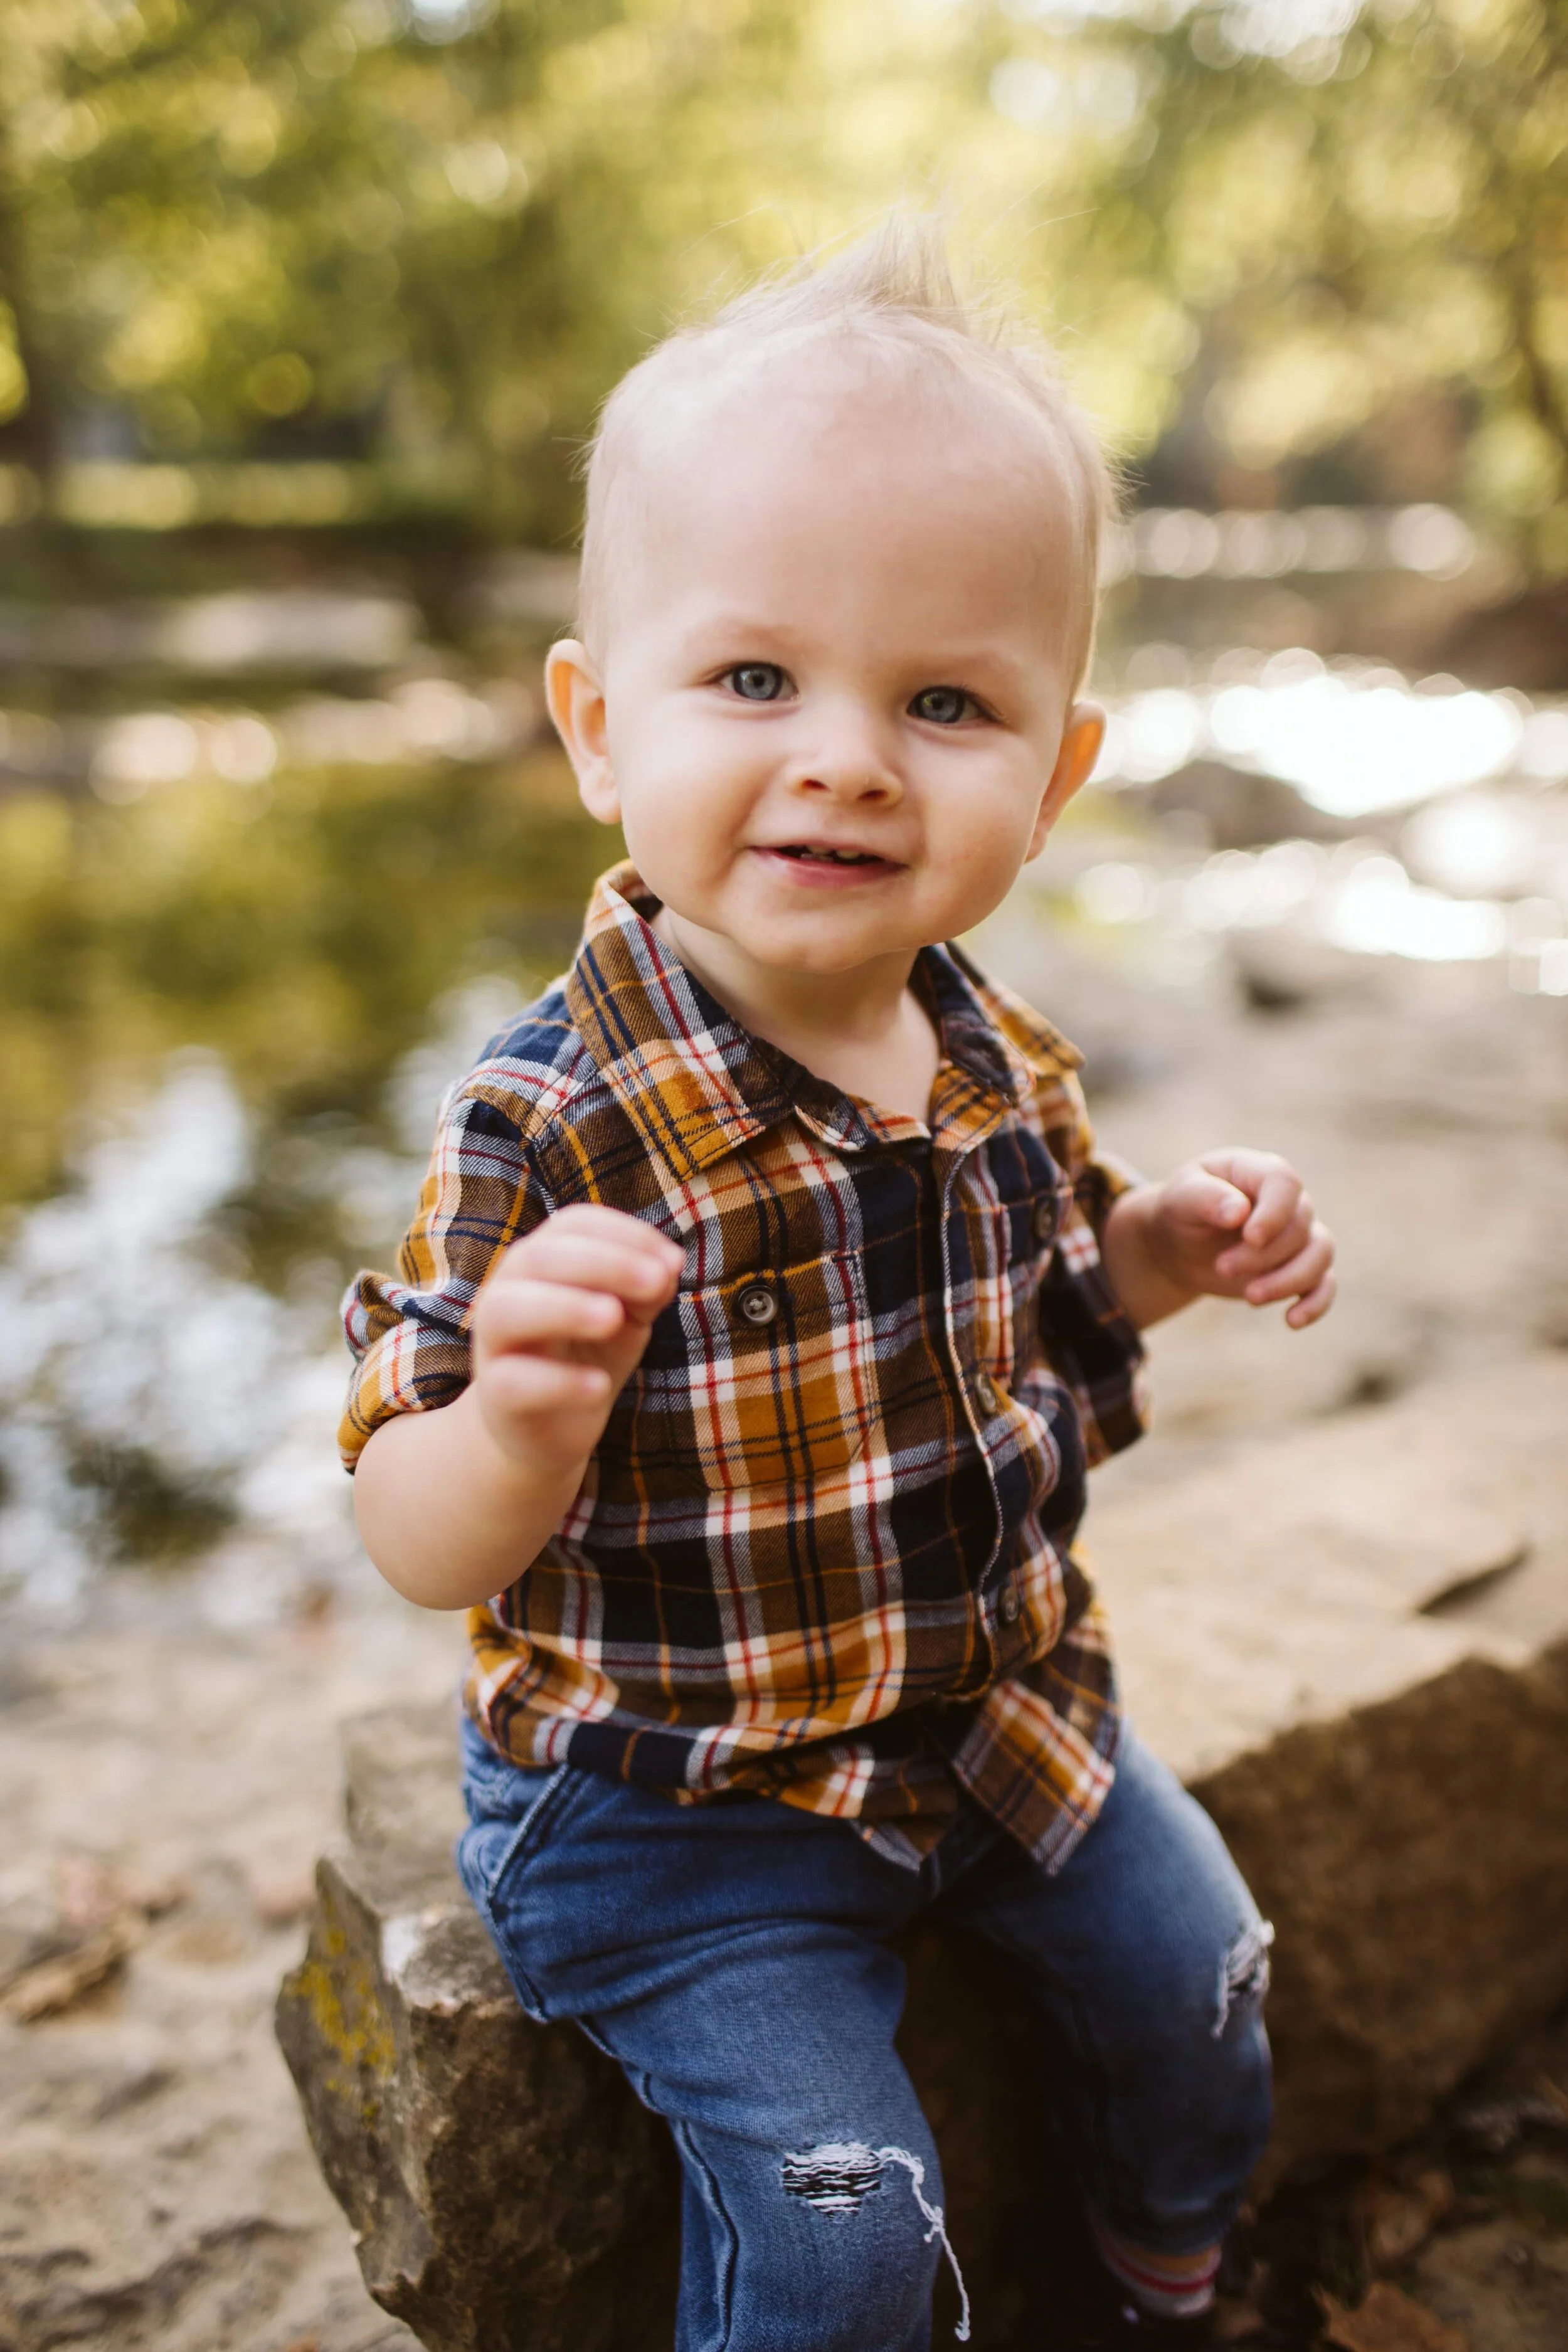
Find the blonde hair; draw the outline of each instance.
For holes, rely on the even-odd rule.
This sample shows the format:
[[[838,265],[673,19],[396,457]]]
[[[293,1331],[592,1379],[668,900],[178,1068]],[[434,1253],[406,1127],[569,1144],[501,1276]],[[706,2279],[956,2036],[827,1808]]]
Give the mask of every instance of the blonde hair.
[[[586,500],[579,595],[578,634],[591,645],[604,633],[617,517],[646,422],[658,404],[684,385],[712,380],[727,362],[767,346],[848,338],[898,354],[963,388],[979,391],[1044,429],[1068,509],[1070,686],[1077,691],[1091,658],[1102,542],[1119,505],[1115,475],[1092,426],[1065,389],[1049,347],[1003,303],[962,290],[951,268],[942,226],[931,216],[897,214],[826,262],[808,257],[758,283],[707,318],[677,329],[629,371],[606,399],[585,455]]]

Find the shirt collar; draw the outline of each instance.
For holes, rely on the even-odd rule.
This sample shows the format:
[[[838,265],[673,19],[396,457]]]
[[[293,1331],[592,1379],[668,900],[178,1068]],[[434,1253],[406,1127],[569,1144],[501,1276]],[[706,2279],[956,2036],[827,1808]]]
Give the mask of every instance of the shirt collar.
[[[658,902],[628,860],[602,876],[592,894],[580,950],[566,980],[568,1010],[597,1067],[646,1141],[680,1177],[695,1172],[795,1115],[835,1150],[856,1150],[920,1133],[915,1122],[879,1112],[835,1088],[733,1020],[651,928]],[[1048,1074],[1072,1067],[1080,1057],[1039,1014],[975,970],[960,950],[950,946],[923,949],[915,978],[941,1032],[942,1057],[932,1101],[932,1137],[968,1146],[994,1127]]]

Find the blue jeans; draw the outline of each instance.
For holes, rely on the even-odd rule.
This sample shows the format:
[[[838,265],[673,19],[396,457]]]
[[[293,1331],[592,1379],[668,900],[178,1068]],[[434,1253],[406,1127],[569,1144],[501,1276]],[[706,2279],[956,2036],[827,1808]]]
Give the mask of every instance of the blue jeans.
[[[930,2130],[895,2044],[905,1978],[887,1937],[930,1906],[990,1939],[1016,1967],[1042,2018],[1062,2134],[1093,2218],[1117,2242],[1170,2256],[1193,2253],[1223,2237],[1268,2133],[1270,2075],[1261,2014],[1266,1931],[1213,1822],[1130,1730],[1123,1736],[1114,1786],[1097,1822],[1056,1875],[1047,1875],[970,1802],[919,1872],[880,1856],[849,1828],[767,1800],[689,1806],[576,1768],[520,1769],[503,1760],[465,1723],[466,1799],[471,1822],[457,1850],[460,1871],[530,2015],[573,2019],[621,2063],[638,2095],[670,2123],[684,2173],[678,2352],[923,2352],[930,2341],[931,2286],[944,2247],[941,2168]]]

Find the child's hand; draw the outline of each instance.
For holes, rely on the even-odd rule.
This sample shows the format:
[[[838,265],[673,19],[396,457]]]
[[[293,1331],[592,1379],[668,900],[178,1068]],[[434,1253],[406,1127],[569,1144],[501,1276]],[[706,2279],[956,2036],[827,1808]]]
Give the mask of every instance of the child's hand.
[[[1256,1307],[1290,1298],[1285,1320],[1294,1328],[1305,1328],[1327,1312],[1335,1296],[1332,1236],[1316,1214],[1300,1178],[1286,1160],[1274,1154],[1236,1148],[1209,1154],[1181,1168],[1162,1184],[1142,1186],[1117,1201],[1107,1222],[1102,1248],[1108,1272],[1128,1314],[1142,1328],[1206,1294],[1240,1298]]]
[[[475,1401],[494,1444],[523,1470],[551,1478],[585,1461],[602,1433],[614,1400],[644,1352],[653,1318],[673,1296],[683,1258],[681,1248],[638,1219],[610,1208],[583,1205],[563,1209],[503,1254],[479,1292],[471,1315]]]
[[[1335,1294],[1333,1238],[1315,1213],[1300,1176],[1287,1161],[1272,1153],[1238,1149],[1213,1152],[1182,1168],[1158,1188],[1148,1213],[1147,1232],[1152,1256],[1160,1271],[1192,1295],[1209,1294],[1244,1299],[1255,1307],[1290,1298],[1285,1320],[1291,1328],[1303,1328],[1327,1313]]]

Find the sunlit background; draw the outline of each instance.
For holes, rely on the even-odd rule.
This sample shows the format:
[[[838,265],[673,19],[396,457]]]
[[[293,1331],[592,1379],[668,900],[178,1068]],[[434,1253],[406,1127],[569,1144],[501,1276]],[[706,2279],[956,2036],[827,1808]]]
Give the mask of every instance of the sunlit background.
[[[958,248],[1013,280],[1126,463],[1130,515],[1115,540],[1098,682],[1112,719],[1098,781],[989,933],[989,950],[1088,1044],[1108,1126],[1143,1075],[1256,1034],[1288,1070],[1321,1006],[1479,1008],[1491,1024],[1568,1024],[1568,18],[1534,0],[274,0],[252,12],[174,0],[8,0],[0,20],[0,1570],[8,1607],[57,1618],[170,1581],[219,1624],[321,1611],[362,1574],[329,1438],[344,1369],[333,1310],[345,1275],[389,1250],[414,1199],[437,1095],[489,1031],[570,958],[587,884],[616,845],[581,814],[540,718],[538,654],[572,608],[576,446],[616,374],[690,303],[903,201],[945,205]]]

